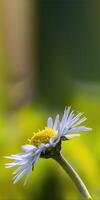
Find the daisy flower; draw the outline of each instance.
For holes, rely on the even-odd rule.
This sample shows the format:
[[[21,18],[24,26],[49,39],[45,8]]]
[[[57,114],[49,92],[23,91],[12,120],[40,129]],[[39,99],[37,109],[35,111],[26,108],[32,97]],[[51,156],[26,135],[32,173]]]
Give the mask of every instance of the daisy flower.
[[[76,172],[67,161],[65,161],[61,154],[61,145],[62,141],[68,140],[74,137],[80,136],[79,132],[82,131],[89,131],[92,129],[81,125],[86,119],[87,118],[83,116],[83,113],[77,113],[79,114],[75,115],[74,111],[71,111],[71,107],[67,107],[69,108],[65,108],[64,113],[61,120],[59,118],[59,114],[57,114],[54,121],[53,121],[52,117],[49,117],[47,121],[47,126],[42,130],[37,131],[39,132],[34,132],[31,139],[29,139],[29,144],[23,145],[22,148],[23,152],[21,153],[9,156],[6,156],[6,158],[11,159],[14,161],[6,164],[6,168],[18,167],[13,173],[14,177],[13,178],[13,183],[17,183],[26,173],[26,179],[25,177],[24,185],[26,184],[31,172],[39,158],[52,158],[56,160],[63,168],[69,175],[72,179],[81,193],[88,199],[92,199],[84,184]]]

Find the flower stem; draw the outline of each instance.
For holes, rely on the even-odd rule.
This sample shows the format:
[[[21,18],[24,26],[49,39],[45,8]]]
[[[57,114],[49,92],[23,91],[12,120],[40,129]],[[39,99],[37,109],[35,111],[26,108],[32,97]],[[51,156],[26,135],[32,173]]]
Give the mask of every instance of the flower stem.
[[[71,178],[80,192],[83,196],[84,197],[87,199],[91,199],[92,200],[92,199],[86,187],[81,179],[77,173],[68,162],[69,161],[67,161],[63,158],[61,154],[58,154],[60,155],[56,155],[56,156],[52,158],[54,159],[58,162],[67,173]]]

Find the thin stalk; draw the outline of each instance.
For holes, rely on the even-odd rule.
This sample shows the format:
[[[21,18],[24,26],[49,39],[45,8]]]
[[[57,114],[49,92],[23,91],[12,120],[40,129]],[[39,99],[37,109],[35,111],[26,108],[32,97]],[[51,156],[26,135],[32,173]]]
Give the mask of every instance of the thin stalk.
[[[92,200],[92,199],[85,185],[77,173],[68,162],[68,161],[65,160],[61,154],[58,155],[56,155],[56,156],[52,158],[54,159],[58,162],[65,171],[66,173],[67,171],[67,174],[71,177],[72,181],[73,181],[83,197],[87,199],[91,199]]]

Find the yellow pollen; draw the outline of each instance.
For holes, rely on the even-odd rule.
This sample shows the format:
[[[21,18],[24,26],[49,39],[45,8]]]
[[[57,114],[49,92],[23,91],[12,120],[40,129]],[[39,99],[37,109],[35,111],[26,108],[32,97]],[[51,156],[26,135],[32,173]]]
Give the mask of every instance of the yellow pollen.
[[[54,129],[48,128],[46,127],[45,129],[41,131],[39,129],[39,131],[35,133],[34,132],[32,138],[28,140],[30,141],[29,142],[30,144],[38,147],[39,146],[42,144],[47,144],[49,141],[51,137],[57,137],[57,131],[53,130]]]

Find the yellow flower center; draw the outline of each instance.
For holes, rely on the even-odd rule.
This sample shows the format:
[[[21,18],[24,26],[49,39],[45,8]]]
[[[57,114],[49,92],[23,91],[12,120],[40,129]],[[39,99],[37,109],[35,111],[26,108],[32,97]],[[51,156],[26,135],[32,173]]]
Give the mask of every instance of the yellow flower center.
[[[50,128],[48,128],[46,127],[45,129],[41,131],[39,129],[39,131],[35,133],[34,132],[32,137],[33,138],[29,139],[29,142],[30,144],[38,147],[39,146],[42,144],[47,144],[49,141],[51,137],[57,137],[57,131]]]

